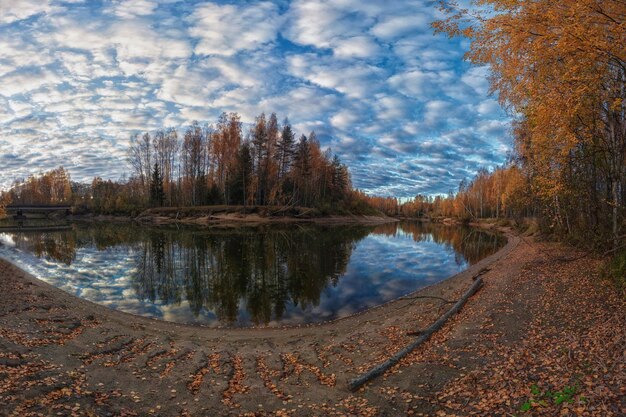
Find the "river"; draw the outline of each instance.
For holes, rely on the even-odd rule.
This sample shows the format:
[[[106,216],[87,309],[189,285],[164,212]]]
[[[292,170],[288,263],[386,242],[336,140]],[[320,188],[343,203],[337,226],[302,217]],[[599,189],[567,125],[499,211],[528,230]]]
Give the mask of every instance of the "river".
[[[0,233],[0,257],[10,261],[42,280],[84,299],[129,313],[180,323],[236,327],[296,325],[322,322],[348,316],[402,296],[451,276],[495,252],[507,242],[502,236],[470,228],[405,221],[377,226],[326,226],[299,224],[230,228],[153,228],[131,224],[73,223],[65,230],[53,230]]]

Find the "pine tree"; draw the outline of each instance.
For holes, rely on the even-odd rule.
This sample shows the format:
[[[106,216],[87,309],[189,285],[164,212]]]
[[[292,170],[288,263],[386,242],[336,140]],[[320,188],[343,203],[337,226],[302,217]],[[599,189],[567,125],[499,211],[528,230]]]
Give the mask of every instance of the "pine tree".
[[[165,195],[164,191],[162,174],[158,163],[155,163],[152,173],[150,185],[150,199],[152,206],[161,207],[165,199]]]
[[[230,185],[231,198],[233,203],[246,205],[248,196],[250,192],[250,186],[252,182],[253,168],[253,161],[251,153],[250,145],[247,141],[242,143],[237,156],[237,160],[236,169]]]
[[[299,193],[300,203],[306,206],[309,202],[310,187],[310,183],[312,172],[310,146],[309,142],[306,136],[302,135],[296,148],[293,171],[294,177],[294,183]]]
[[[290,169],[294,153],[295,135],[287,118],[283,123],[283,127],[280,139],[277,145],[277,152],[276,154],[279,167],[279,180],[282,180]]]
[[[331,165],[332,179],[332,199],[335,201],[341,200],[345,196],[348,189],[350,181],[347,167],[342,163],[336,154],[333,159]]]

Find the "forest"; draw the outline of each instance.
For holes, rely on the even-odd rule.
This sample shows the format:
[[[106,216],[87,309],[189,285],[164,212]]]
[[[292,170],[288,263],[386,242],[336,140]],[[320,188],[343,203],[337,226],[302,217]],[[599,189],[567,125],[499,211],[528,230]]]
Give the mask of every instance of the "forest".
[[[626,19],[626,8],[623,1],[609,0],[523,1],[480,0],[472,11],[460,9],[454,2],[443,1],[441,6],[448,17],[434,26],[451,36],[464,36],[472,42],[466,58],[475,65],[490,65],[492,91],[515,119],[513,130],[515,149],[513,161],[505,172],[497,171],[491,175],[478,174],[474,181],[459,190],[456,210],[484,215],[487,201],[491,201],[487,208],[488,214],[499,213],[501,207],[517,215],[536,215],[545,230],[581,244],[617,249],[623,241],[626,194],[626,35],[623,23]],[[495,188],[501,194],[499,199],[488,198]]]
[[[349,170],[330,150],[323,151],[314,131],[297,139],[288,120],[279,123],[276,114],[258,116],[244,137],[242,123],[237,113],[223,113],[215,124],[200,124],[194,121],[181,135],[173,128],[133,135],[129,142],[128,161],[133,173],[127,179],[115,181],[95,177],[90,185],[71,181],[69,174],[63,167],[16,182],[2,197],[1,201],[26,204],[48,204],[71,203],[79,210],[92,211],[98,214],[123,214],[136,213],[143,208],[167,206],[204,206],[221,204],[251,206],[315,207],[325,212],[353,212],[363,208],[361,193],[353,192]]]
[[[490,65],[492,89],[514,120],[512,128],[514,151],[508,163],[491,171],[480,170],[473,179],[462,181],[457,192],[444,196],[417,196],[408,202],[393,198],[370,198],[371,204],[388,214],[412,217],[456,217],[470,220],[489,217],[504,218],[537,217],[543,232],[594,248],[621,247],[623,243],[626,198],[626,34],[623,23],[626,19],[625,2],[613,0],[599,2],[593,0],[552,2],[548,1],[526,2],[491,0],[482,0],[471,11],[459,8],[455,2],[442,1],[442,9],[448,18],[435,24],[436,29],[449,35],[468,37],[472,44],[466,58],[475,65]]]

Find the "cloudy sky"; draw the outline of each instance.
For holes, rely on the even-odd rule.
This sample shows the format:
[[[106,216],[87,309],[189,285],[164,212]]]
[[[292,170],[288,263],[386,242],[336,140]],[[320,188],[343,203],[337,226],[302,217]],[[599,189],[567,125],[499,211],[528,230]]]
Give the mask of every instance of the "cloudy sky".
[[[252,1],[102,0],[0,0],[0,187],[6,187],[14,179],[62,165],[69,169],[74,180],[86,181],[97,175],[114,179],[130,174],[125,158],[130,133],[172,126],[180,129],[193,120],[214,122],[222,111],[238,111],[246,123],[262,112],[276,112],[281,120],[287,115],[299,134],[315,130],[324,147],[330,147],[350,166],[355,186],[374,194],[406,197],[421,193],[445,193],[482,166],[489,167],[502,162],[510,145],[507,117],[488,92],[487,70],[462,62],[468,42],[433,34],[430,24],[439,17],[434,0],[290,0]]]

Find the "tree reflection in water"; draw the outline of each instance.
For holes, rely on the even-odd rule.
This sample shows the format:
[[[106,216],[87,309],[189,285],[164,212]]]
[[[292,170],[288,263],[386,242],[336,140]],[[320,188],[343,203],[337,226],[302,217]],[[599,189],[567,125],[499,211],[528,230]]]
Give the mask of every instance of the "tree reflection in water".
[[[214,312],[222,323],[236,322],[240,313],[240,304],[244,304],[250,321],[255,324],[265,324],[273,320],[280,320],[289,302],[302,309],[319,304],[321,293],[326,287],[336,285],[340,276],[344,274],[355,244],[370,233],[371,228],[361,227],[347,227],[335,228],[330,232],[324,228],[299,226],[295,228],[281,228],[243,229],[216,232],[180,233],[154,230],[147,234],[147,240],[142,243],[142,253],[138,260],[135,288],[141,297],[153,301],[158,300],[166,304],[180,302],[183,297],[188,300],[193,311],[197,315],[204,308]]]
[[[12,239],[19,249],[32,253],[39,257],[69,265],[75,261],[80,248],[91,247],[98,251],[115,250],[130,255],[133,267],[126,271],[138,298],[158,305],[177,305],[186,301],[195,316],[212,312],[221,324],[245,323],[259,325],[281,320],[288,312],[309,310],[320,305],[322,295],[330,289],[336,287],[345,274],[357,243],[369,235],[394,238],[411,239],[415,242],[433,242],[453,252],[457,265],[472,264],[497,250],[504,242],[502,237],[468,228],[451,227],[417,222],[402,222],[376,226],[341,226],[325,227],[309,225],[269,226],[253,228],[217,229],[158,229],[127,225],[103,224],[77,225],[66,231],[38,233],[33,232],[13,234]],[[378,269],[387,268],[385,259],[392,259],[392,245],[386,254],[370,254],[381,258]]]

